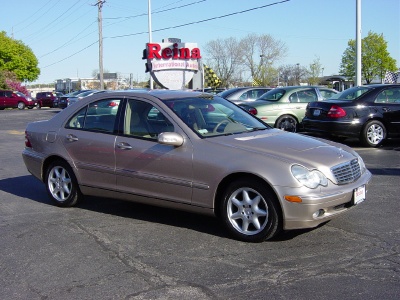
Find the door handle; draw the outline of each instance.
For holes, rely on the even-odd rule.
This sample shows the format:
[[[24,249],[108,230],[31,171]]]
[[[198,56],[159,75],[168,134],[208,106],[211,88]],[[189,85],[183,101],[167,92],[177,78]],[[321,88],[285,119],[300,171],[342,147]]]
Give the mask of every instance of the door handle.
[[[74,136],[76,135],[71,134],[67,134],[66,138],[70,141],[78,141],[78,137]]]
[[[121,142],[117,144],[117,147],[123,150],[131,150],[132,148],[132,146],[125,142]]]
[[[386,107],[384,107],[383,106],[382,111],[386,112],[390,111],[390,108]]]

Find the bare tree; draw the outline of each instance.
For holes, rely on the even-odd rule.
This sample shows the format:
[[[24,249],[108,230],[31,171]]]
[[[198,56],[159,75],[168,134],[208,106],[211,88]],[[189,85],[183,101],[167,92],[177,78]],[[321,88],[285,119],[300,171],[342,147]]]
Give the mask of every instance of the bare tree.
[[[307,74],[310,72],[304,67],[300,66],[299,62],[298,64],[290,65],[285,65],[280,67],[280,83],[281,85],[290,86],[299,85],[307,79]]]
[[[259,36],[255,34],[250,34],[240,41],[241,48],[243,52],[243,62],[254,80],[261,82],[265,85],[272,82],[278,73],[276,68],[272,68],[274,64],[285,56],[287,52],[287,48],[284,42],[274,39],[271,35],[266,34]]]
[[[308,73],[308,83],[311,85],[315,85],[319,84],[320,80],[320,76],[322,68],[322,66],[320,62],[320,58],[318,57],[317,57],[310,63]]]
[[[231,37],[226,39],[220,40],[212,40],[206,44],[205,48],[207,55],[206,61],[208,66],[212,68],[222,82],[221,86],[227,87],[234,82],[238,82],[238,79],[242,77],[242,63],[243,51],[240,47],[240,43],[235,38]]]

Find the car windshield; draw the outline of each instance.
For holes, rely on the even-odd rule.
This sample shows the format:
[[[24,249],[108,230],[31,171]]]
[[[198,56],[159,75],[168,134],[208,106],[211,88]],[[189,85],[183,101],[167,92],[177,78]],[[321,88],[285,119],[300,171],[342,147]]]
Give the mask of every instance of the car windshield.
[[[198,97],[195,97],[180,99],[165,100],[166,105],[171,108],[174,113],[194,131],[198,135],[205,138],[223,135],[227,135],[269,129],[270,127],[232,103],[218,96],[202,96]]]
[[[360,87],[355,87],[347,89],[340,93],[332,95],[329,99],[351,101],[359,97],[370,90],[371,90],[371,88],[363,86],[358,86]]]
[[[262,95],[257,100],[275,101],[277,101],[282,98],[286,91],[282,89],[273,89]]]
[[[77,95],[76,96],[80,97],[84,97],[89,95],[95,92],[96,91],[91,90],[89,91],[87,91],[80,93]]]
[[[27,96],[22,93],[18,91],[14,92],[14,93],[21,97],[26,98],[26,97]]]
[[[81,91],[76,91],[63,95],[66,97],[72,97],[77,95],[83,92]]]
[[[231,88],[233,89],[229,89],[221,92],[217,94],[219,96],[223,98],[224,98],[239,90],[241,88]]]

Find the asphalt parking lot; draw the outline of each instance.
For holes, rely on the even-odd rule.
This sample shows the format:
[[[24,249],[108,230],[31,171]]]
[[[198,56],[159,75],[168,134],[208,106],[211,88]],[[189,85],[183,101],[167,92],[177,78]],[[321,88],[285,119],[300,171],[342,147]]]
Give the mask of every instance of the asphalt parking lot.
[[[288,232],[271,241],[258,244],[248,244],[231,239],[216,219],[192,214],[109,199],[89,197],[75,208],[59,208],[52,205],[47,197],[44,185],[28,173],[20,156],[24,146],[24,130],[27,122],[47,119],[57,113],[58,109],[0,110],[0,299],[273,299],[398,299],[400,294],[400,200],[400,140],[390,140],[378,149],[363,148],[357,140],[345,141],[361,155],[374,176],[365,201],[347,213],[313,230],[300,230]]]

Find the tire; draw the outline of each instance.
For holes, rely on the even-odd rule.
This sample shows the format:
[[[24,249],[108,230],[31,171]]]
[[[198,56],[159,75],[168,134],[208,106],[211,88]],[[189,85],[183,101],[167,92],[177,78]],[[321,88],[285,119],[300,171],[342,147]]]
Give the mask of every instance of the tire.
[[[228,230],[236,239],[247,242],[261,242],[270,239],[279,233],[282,225],[278,212],[279,210],[275,194],[265,187],[265,183],[253,180],[237,180],[230,184],[224,194],[221,204],[221,216],[224,224]]]
[[[26,109],[25,108],[25,104],[22,102],[18,102],[17,108],[20,110]]]
[[[284,116],[279,117],[277,121],[276,120],[276,125],[275,127],[282,130],[290,132],[297,132],[298,123],[296,119],[292,116],[288,115],[282,115]]]
[[[70,166],[66,162],[61,160],[58,160],[51,163],[48,167],[46,171],[45,179],[46,189],[49,196],[52,201],[56,206],[65,207],[69,207],[73,206],[79,202],[83,197],[81,193],[75,176]]]
[[[367,122],[362,131],[360,139],[365,146],[372,147],[377,147],[383,142],[386,137],[386,129],[382,122],[376,120],[372,120],[372,121]]]
[[[40,108],[42,107],[40,103],[37,103],[37,104],[36,108],[38,109],[42,109]]]

